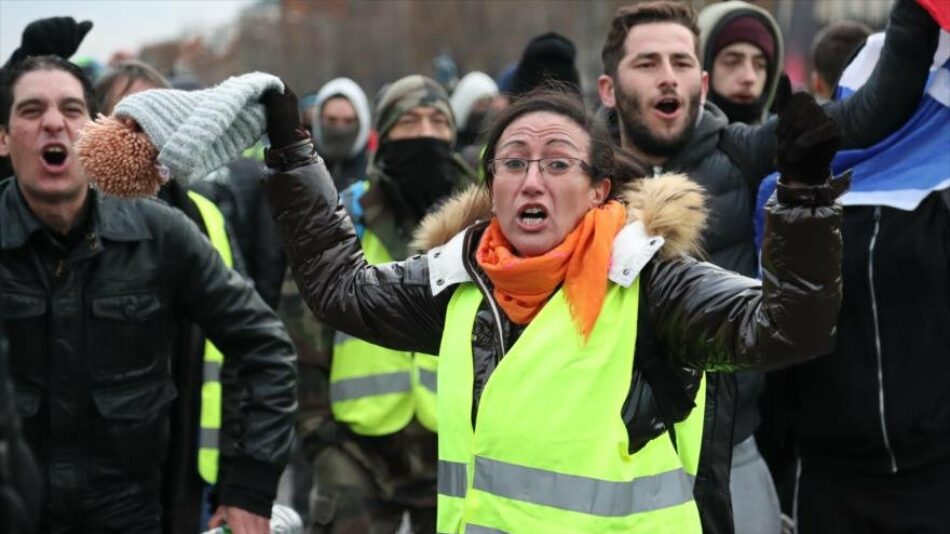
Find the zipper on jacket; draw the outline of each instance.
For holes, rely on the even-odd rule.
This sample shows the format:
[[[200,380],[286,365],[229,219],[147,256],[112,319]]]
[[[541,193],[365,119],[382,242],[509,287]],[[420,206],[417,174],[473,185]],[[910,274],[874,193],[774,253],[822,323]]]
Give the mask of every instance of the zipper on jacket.
[[[487,286],[479,275],[471,265],[467,253],[470,250],[472,235],[473,231],[469,230],[465,237],[464,249],[467,254],[463,258],[463,264],[471,277],[479,288],[487,302],[495,320],[496,332],[498,336],[499,346],[501,349],[501,358],[507,353],[504,340],[504,336],[501,324],[501,316],[496,303]]]
[[[652,177],[654,178],[659,177],[663,170],[664,169],[660,166],[654,166],[652,167],[653,173]]]
[[[869,247],[868,272],[871,304],[874,326],[878,387],[878,403],[880,420],[884,445],[889,457],[892,473],[896,474],[898,470],[896,458],[892,449],[886,424],[882,355],[879,320],[874,280],[873,258],[880,226],[881,212],[880,206],[876,206],[874,213],[874,228]]]

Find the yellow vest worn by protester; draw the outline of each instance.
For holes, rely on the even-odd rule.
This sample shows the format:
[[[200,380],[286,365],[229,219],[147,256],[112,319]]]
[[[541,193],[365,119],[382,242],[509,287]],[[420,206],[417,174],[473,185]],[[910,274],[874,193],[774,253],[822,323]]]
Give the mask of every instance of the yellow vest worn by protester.
[[[701,525],[692,493],[692,482],[668,434],[660,435],[634,454],[629,453],[627,431],[620,412],[630,387],[636,337],[639,283],[638,278],[626,287],[611,282],[599,317],[587,343],[583,345],[561,290],[555,293],[500,362],[486,384],[472,422],[473,364],[471,342],[473,325],[482,294],[472,283],[461,283],[451,298],[439,358],[439,399],[438,532],[479,534],[503,532],[588,533],[701,533]]]
[[[202,379],[198,463],[199,476],[209,484],[215,484],[218,472],[219,438],[221,423],[221,409],[222,387],[220,381],[221,368],[223,364],[223,354],[206,338],[204,352],[204,361]],[[227,267],[233,268],[233,259],[224,219],[220,211],[211,201],[190,190],[187,195],[196,205],[206,228],[210,242],[218,252]]]
[[[428,429],[436,432],[436,375],[438,363],[434,355],[396,351],[378,346],[343,333],[336,332],[330,374],[330,393],[331,409],[335,419],[346,424],[358,435],[377,436],[392,434],[404,428],[415,417]],[[372,265],[393,261],[389,253],[374,233],[366,228],[361,239],[365,259]]]

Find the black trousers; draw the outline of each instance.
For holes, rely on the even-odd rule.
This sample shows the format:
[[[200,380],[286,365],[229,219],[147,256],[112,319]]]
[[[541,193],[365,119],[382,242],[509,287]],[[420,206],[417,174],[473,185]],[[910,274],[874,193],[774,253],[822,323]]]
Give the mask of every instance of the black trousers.
[[[875,476],[841,471],[803,459],[798,489],[797,521],[799,534],[833,533],[848,534],[950,533],[950,459],[921,469],[895,475]]]

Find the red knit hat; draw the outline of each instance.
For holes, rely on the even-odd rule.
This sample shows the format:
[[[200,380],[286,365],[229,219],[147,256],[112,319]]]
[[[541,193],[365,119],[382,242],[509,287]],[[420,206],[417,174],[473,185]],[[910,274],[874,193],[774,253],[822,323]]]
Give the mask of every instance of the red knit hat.
[[[713,58],[721,50],[726,47],[739,42],[748,42],[758,47],[764,54],[770,63],[774,60],[775,48],[775,38],[764,21],[754,15],[744,14],[730,20],[721,28],[713,45]]]

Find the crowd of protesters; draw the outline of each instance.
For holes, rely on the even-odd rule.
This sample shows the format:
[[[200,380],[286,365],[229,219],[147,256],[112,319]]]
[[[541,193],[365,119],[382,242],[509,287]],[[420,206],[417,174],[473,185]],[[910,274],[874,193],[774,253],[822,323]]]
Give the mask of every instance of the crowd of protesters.
[[[200,532],[225,527],[236,533],[661,532],[681,533],[947,532],[950,519],[950,310],[950,5],[936,0],[896,0],[884,33],[847,20],[821,29],[810,47],[807,92],[794,92],[783,68],[788,53],[780,27],[768,10],[740,0],[712,3],[698,12],[679,0],[650,0],[620,8],[604,32],[601,73],[594,87],[582,87],[573,42],[556,32],[526,37],[523,55],[497,79],[475,70],[448,87],[418,72],[370,89],[344,77],[300,89],[258,73],[206,88],[188,74],[169,77],[134,57],[122,57],[100,72],[69,62],[94,23],[61,16],[32,22],[0,76],[0,532]],[[154,143],[154,174],[164,177],[155,198],[119,198],[87,171],[80,148],[99,115]],[[201,112],[222,120],[219,138],[208,140],[180,125]],[[189,180],[167,158],[187,162]]]

